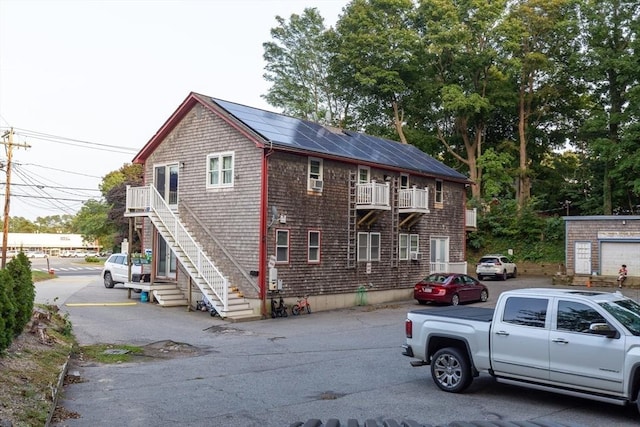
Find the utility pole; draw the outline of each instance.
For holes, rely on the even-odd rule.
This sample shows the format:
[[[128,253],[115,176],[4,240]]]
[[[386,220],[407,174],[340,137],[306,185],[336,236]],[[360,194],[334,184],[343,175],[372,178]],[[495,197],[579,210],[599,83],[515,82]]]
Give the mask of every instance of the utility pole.
[[[8,240],[10,206],[10,191],[11,177],[12,163],[13,147],[15,146],[29,148],[30,146],[26,144],[14,144],[13,139],[14,132],[12,127],[7,131],[1,136],[3,140],[0,144],[5,145],[5,149],[7,157],[6,170],[5,202],[4,209],[3,232],[3,237],[1,259],[1,268],[4,269],[6,264],[6,256]]]

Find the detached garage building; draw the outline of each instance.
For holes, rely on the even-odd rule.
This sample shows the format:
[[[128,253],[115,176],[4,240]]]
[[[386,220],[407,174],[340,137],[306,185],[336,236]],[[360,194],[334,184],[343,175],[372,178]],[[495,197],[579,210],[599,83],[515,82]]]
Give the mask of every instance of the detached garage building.
[[[629,276],[640,277],[640,216],[586,216],[572,217],[564,217],[566,234],[566,261],[567,275],[574,276],[588,276],[592,275],[609,276],[616,276],[621,264],[626,264]]]

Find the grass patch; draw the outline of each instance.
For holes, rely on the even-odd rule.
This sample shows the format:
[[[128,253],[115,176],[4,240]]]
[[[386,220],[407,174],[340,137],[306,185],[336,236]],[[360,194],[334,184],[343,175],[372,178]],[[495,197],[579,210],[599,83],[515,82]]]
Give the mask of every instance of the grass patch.
[[[51,279],[57,277],[54,275],[52,275],[46,272],[38,271],[32,271],[32,278],[34,282],[38,282]]]
[[[140,347],[129,345],[97,344],[96,345],[92,345],[80,347],[80,352],[84,359],[90,359],[102,363],[123,363],[131,361],[135,355],[143,354],[144,350]],[[127,351],[127,353],[121,354],[117,353],[113,354],[109,353],[109,350],[122,350]]]

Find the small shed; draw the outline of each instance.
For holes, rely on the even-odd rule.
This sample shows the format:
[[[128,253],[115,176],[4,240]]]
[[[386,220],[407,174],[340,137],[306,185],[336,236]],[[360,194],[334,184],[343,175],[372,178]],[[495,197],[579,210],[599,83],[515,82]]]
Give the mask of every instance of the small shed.
[[[640,216],[630,216],[615,215],[611,216],[565,216],[566,266],[568,275],[583,276],[616,276],[621,264],[626,264],[629,272],[629,276],[640,277]]]

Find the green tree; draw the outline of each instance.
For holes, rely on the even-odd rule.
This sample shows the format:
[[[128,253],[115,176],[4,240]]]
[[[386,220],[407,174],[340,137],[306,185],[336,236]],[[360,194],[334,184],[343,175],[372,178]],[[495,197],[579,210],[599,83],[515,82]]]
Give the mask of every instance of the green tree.
[[[418,103],[414,102],[421,116],[430,117],[427,122],[449,153],[469,170],[469,179],[475,183],[472,187],[472,197],[478,199],[483,194],[482,166],[479,161],[487,134],[487,129],[496,105],[511,103],[513,96],[505,76],[496,66],[497,53],[495,29],[505,10],[506,0],[487,2],[462,2],[451,0],[422,0],[418,9],[418,30],[422,37],[421,62],[423,69],[419,82],[421,90]],[[427,111],[421,106],[428,106]]]
[[[404,131],[406,102],[411,97],[412,91],[411,83],[417,78],[419,66],[416,54],[419,44],[419,38],[415,28],[415,9],[411,0],[354,0],[344,9],[344,13],[340,18],[331,37],[332,58],[331,63],[331,74],[339,86],[348,93],[354,93],[358,96],[353,100],[357,124],[364,126],[380,135],[390,127],[395,131],[395,137],[404,143],[408,142]]]
[[[2,269],[0,272],[0,351],[1,351],[9,347],[14,337],[14,332],[16,328],[16,314],[17,310],[15,305],[14,288],[13,280],[7,269]]]
[[[567,121],[566,117],[572,110],[567,104],[574,99],[572,88],[572,81],[567,71],[575,52],[579,50],[577,45],[576,16],[572,0],[516,0],[508,3],[505,18],[497,28],[502,58],[506,72],[514,82],[517,94],[517,139],[519,147],[519,161],[516,191],[518,206],[524,207],[531,195],[532,176],[530,150],[537,145],[544,153],[553,143],[564,144],[565,140],[557,130]]]
[[[33,310],[35,295],[35,290],[32,278],[31,267],[31,263],[24,253],[21,252],[6,265],[6,270],[10,276],[13,287],[13,293],[15,312],[15,322],[13,326],[13,332],[14,336],[18,336],[23,330],[31,318]]]
[[[327,31],[324,25],[324,20],[315,8],[306,8],[302,15],[292,14],[288,22],[280,16],[275,16],[279,26],[271,29],[272,41],[263,43],[264,52],[263,56],[266,63],[264,79],[273,84],[263,98],[273,106],[282,108],[284,113],[296,117],[339,125],[348,104],[345,100],[345,93],[335,88],[328,73],[329,63],[329,53]]]
[[[112,248],[113,234],[115,230],[114,224],[108,220],[109,212],[111,208],[107,203],[101,201],[89,200],[82,207],[74,219],[74,229],[81,234],[84,240],[91,242],[98,241],[102,247]]]
[[[581,5],[581,25],[584,47],[576,74],[583,79],[589,88],[590,101],[581,135],[584,149],[591,159],[593,170],[600,173],[598,179],[602,184],[602,214],[609,215],[616,211],[630,213],[639,203],[640,181],[628,178],[638,176],[638,161],[640,157],[637,128],[638,118],[636,106],[640,100],[637,87],[640,68],[638,64],[640,5],[637,1],[621,0],[584,0]]]
[[[143,177],[144,171],[141,164],[125,164],[119,170],[111,172],[105,176],[99,188],[103,193],[106,204],[109,208],[106,221],[111,226],[113,231],[111,243],[111,249],[113,249],[123,241],[123,239],[128,238],[129,223],[129,219],[124,217],[124,213],[126,208],[126,188],[128,185],[133,186],[138,186],[143,184]],[[140,246],[141,236],[136,235],[131,243],[132,250],[140,250]],[[108,247],[106,242],[104,247]]]

